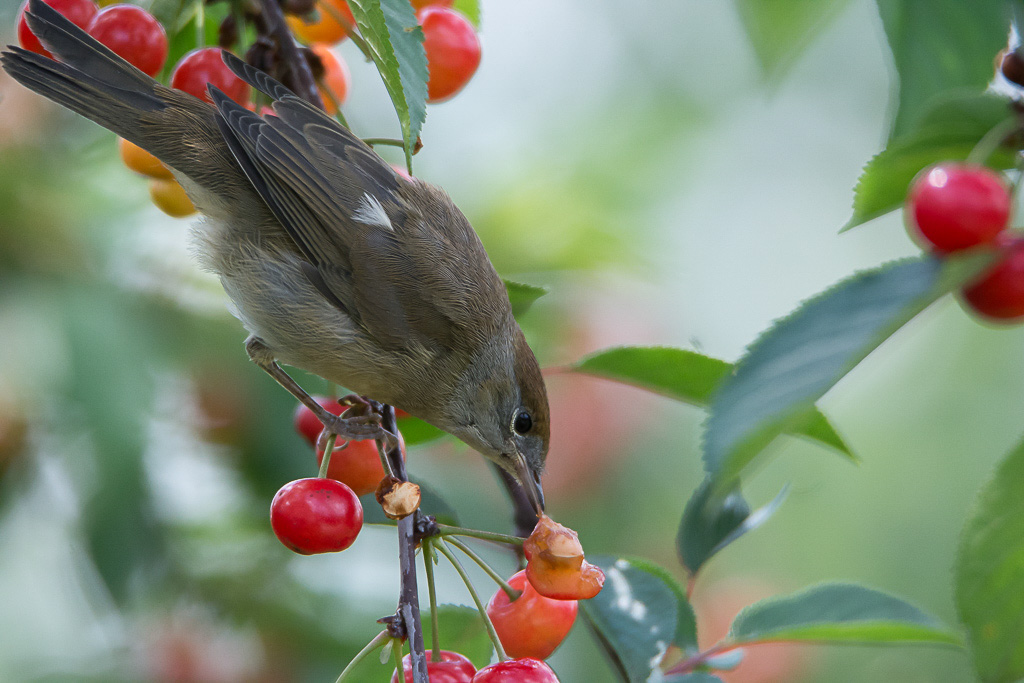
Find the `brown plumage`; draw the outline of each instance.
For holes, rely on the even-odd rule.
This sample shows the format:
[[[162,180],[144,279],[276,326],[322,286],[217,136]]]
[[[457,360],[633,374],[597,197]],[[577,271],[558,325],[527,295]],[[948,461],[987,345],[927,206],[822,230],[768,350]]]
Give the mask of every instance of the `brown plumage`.
[[[538,364],[512,314],[506,291],[469,222],[441,189],[420,181],[404,179],[350,131],[258,70],[227,54],[224,60],[236,74],[273,99],[274,116],[259,117],[212,88],[213,106],[182,92],[168,89],[126,63],[43,3],[32,0],[27,16],[30,26],[59,62],[13,47],[2,53],[0,63],[16,80],[148,150],[170,167],[206,220],[196,226],[196,250],[203,265],[219,275],[238,315],[252,335],[248,348],[254,360],[295,393],[297,385],[275,373],[274,359],[305,369],[373,399],[395,405],[458,437],[522,481],[540,505],[539,475],[548,451],[549,417],[545,388]]]

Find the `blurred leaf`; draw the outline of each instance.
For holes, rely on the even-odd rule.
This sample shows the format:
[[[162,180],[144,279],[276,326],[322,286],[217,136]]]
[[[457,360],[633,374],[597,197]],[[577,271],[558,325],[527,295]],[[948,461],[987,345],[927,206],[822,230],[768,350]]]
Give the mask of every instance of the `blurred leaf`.
[[[475,28],[479,29],[481,24],[481,9],[479,4],[479,0],[455,0],[452,7],[466,16],[474,26]]]
[[[1024,443],[1020,443],[1006,458],[998,468],[993,479],[983,488],[977,505],[963,533],[956,569],[956,599],[959,616],[968,629],[974,665],[982,681],[1012,682],[1024,678],[1024,534]]]
[[[517,318],[526,313],[535,301],[545,294],[549,291],[545,288],[512,281],[506,279],[504,281],[508,294],[513,314]]]
[[[78,283],[64,288],[60,294],[69,356],[70,382],[68,399],[84,416],[95,451],[93,462],[95,487],[82,493],[87,493],[82,523],[91,556],[112,595],[118,600],[127,599],[131,582],[156,569],[164,538],[153,512],[143,462],[145,427],[154,391],[152,374],[147,371],[153,360],[152,337],[160,335],[160,321],[145,316],[137,301],[123,296],[117,289]]]
[[[746,533],[760,526],[778,510],[788,493],[788,487],[783,489],[770,503],[752,513],[738,487],[724,494],[717,491],[712,478],[708,476],[693,494],[686,506],[677,535],[677,549],[682,562],[693,577],[705,563],[717,553]]]
[[[453,508],[433,489],[417,481],[421,490],[421,499],[420,510],[422,514],[434,516],[438,523],[458,526],[458,518]],[[396,521],[387,518],[372,493],[359,497],[363,507],[365,524],[384,524],[396,526]]]
[[[722,683],[722,679],[712,674],[704,672],[695,672],[687,674],[668,676],[663,679],[663,683]]]
[[[709,657],[705,660],[705,664],[712,669],[723,671],[729,671],[733,670],[741,664],[746,654],[743,649],[738,649],[715,656]]]
[[[639,683],[660,680],[661,676],[658,664],[672,641],[678,620],[677,591],[661,577],[634,564],[631,560],[603,557],[594,560],[606,573],[604,588],[596,597],[579,603],[584,615],[617,673],[628,683]]]
[[[953,90],[964,89],[980,93],[994,76],[993,60],[998,52],[1006,46],[1009,29],[1009,4],[1004,0],[976,0],[970,3],[959,0],[876,0],[898,75],[899,84],[898,98],[893,109],[892,140],[912,130],[936,97]]]
[[[853,215],[842,229],[844,231],[885,214],[902,206],[911,182],[922,169],[941,161],[966,159],[977,144],[988,132],[1012,119],[1009,100],[990,94],[953,97],[936,102],[923,116],[917,126],[889,143],[887,148],[873,158],[865,167],[855,188]],[[1015,155],[1012,149],[1001,148],[991,155],[987,163],[996,168],[1013,168]]]
[[[349,0],[349,4],[361,34],[370,47],[375,62],[394,105],[400,122],[404,140],[407,164],[411,165],[411,152],[419,136],[426,114],[427,84],[428,75],[426,58],[423,46],[423,31],[408,0]]]
[[[446,436],[445,432],[417,418],[411,416],[402,418],[397,421],[398,427],[407,446],[419,445],[433,441]]]
[[[727,490],[756,455],[780,433],[801,427],[813,415],[814,403],[894,332],[943,295],[971,280],[994,258],[987,252],[940,260],[924,257],[893,262],[855,275],[802,304],[797,310],[771,327],[750,348],[713,399],[705,431],[704,458],[706,469],[713,475],[720,490]]]
[[[849,0],[736,0],[737,9],[751,45],[765,75],[771,79],[781,78],[813,40],[828,27],[838,14],[849,4]]]
[[[655,392],[698,407],[707,407],[715,391],[734,370],[732,364],[691,351],[669,347],[617,347],[592,354],[569,367],[574,371],[613,380]],[[858,461],[822,413],[814,409],[812,417],[793,434],[808,437],[834,449],[853,460]]]
[[[787,596],[770,598],[756,603],[742,610],[732,624],[727,641],[740,644],[785,641],[848,643],[884,643],[911,642],[962,645],[961,638],[938,620],[906,602],[882,592],[855,584],[827,582]]]
[[[479,612],[475,608],[453,605],[438,605],[438,614],[440,647],[445,650],[457,652],[467,657],[478,669],[486,666],[490,661],[493,651],[493,646],[488,636]],[[427,612],[422,615],[421,622],[424,626],[425,646],[429,651],[433,645],[430,614]]]

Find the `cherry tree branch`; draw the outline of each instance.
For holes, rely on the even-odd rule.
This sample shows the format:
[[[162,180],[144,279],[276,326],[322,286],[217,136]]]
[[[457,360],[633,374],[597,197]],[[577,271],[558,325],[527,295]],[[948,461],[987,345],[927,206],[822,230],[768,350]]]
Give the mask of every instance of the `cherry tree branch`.
[[[399,553],[401,585],[397,615],[404,629],[410,645],[410,656],[414,683],[429,683],[423,633],[421,624],[416,569],[416,525],[421,512],[417,511],[398,521]],[[386,452],[394,476],[403,481],[408,481],[408,476],[398,441]],[[397,435],[398,431],[393,406],[384,405],[382,427],[387,431]]]
[[[312,70],[296,44],[287,24],[278,0],[261,0],[262,22],[266,33],[277,42],[280,58],[290,76],[291,87],[298,96],[322,109],[323,103]]]

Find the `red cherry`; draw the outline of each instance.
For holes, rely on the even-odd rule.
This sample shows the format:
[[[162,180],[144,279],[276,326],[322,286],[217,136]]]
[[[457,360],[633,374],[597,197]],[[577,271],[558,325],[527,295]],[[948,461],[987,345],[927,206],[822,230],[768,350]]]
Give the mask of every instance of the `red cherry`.
[[[410,0],[410,3],[415,10],[419,10],[429,6],[433,6],[450,7],[454,4],[454,0]]]
[[[108,7],[100,11],[93,20],[88,30],[90,35],[146,74],[155,77],[164,66],[168,52],[168,40],[164,28],[153,16],[141,8],[131,5],[122,4]]]
[[[56,10],[76,25],[83,29],[87,29],[100,9],[92,0],[42,0],[48,5]],[[19,43],[23,48],[51,58],[53,57],[42,45],[38,38],[32,33],[27,24],[25,14],[29,0],[25,0],[19,11],[17,26],[17,31]]]
[[[979,280],[964,289],[963,296],[973,310],[986,318],[999,321],[1013,321],[1024,318],[1024,240],[1017,240],[1010,245],[998,263]]]
[[[959,163],[948,163],[931,167],[920,174],[912,184],[908,198],[907,222],[937,252],[948,253],[991,242],[1007,225],[1011,209],[1010,193],[1001,175],[985,167]]]
[[[363,519],[363,512],[360,502],[352,490],[343,483],[331,479],[307,478],[288,483],[279,490],[272,501],[270,513],[272,527],[279,540],[290,549],[301,554],[312,554],[341,551],[352,545],[361,530]]]
[[[174,68],[171,78],[171,87],[182,90],[207,102],[213,103],[206,86],[211,83],[235,101],[244,106],[248,103],[250,87],[230,71],[223,61],[220,47],[208,47],[194,50],[185,55]]]
[[[524,542],[523,549],[527,562],[526,575],[531,585],[540,595],[557,600],[572,600],[589,599],[597,595],[603,586],[606,577],[600,568],[586,562],[582,546],[575,531],[556,522],[546,515],[542,515],[531,535]]]
[[[338,106],[344,103],[347,98],[350,84],[350,75],[346,63],[327,46],[320,44],[315,44],[310,48],[319,58],[324,68],[324,72],[321,82],[321,97],[324,103],[326,112],[332,116],[337,113]]]
[[[543,661],[528,659],[514,659],[490,665],[478,671],[471,683],[559,683],[558,679],[550,668]]]
[[[323,430],[323,425],[310,409],[303,404],[299,404],[294,413],[293,422],[295,430],[312,445],[316,445],[320,434]],[[314,400],[332,415],[341,415],[347,408],[343,406],[335,399],[319,396],[313,396]]]
[[[516,601],[510,601],[506,592],[499,588],[489,601],[486,609],[501,642],[508,655],[517,658],[526,657],[543,660],[550,656],[565,638],[571,629],[577,616],[578,604],[576,600],[556,600],[542,596],[527,582],[525,569],[513,575],[508,581],[512,588],[523,592]]]
[[[471,683],[477,670],[470,660],[461,654],[442,650],[440,661],[433,661],[430,651],[427,655],[427,670],[430,683]],[[413,671],[410,663],[412,655],[406,655],[403,659],[403,669],[405,683],[413,683]],[[397,671],[392,675],[391,683],[399,683],[399,676]]]
[[[481,44],[473,26],[463,14],[449,8],[435,5],[424,8],[417,16],[424,33],[424,47],[428,63],[428,102],[442,102],[453,96],[465,86],[478,68],[481,58]]]

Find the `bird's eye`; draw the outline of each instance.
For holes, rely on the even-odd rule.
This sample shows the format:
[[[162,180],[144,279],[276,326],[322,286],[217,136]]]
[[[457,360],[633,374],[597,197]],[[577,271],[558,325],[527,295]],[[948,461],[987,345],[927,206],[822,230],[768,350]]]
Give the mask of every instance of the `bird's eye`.
[[[530,431],[533,425],[532,419],[529,413],[525,411],[520,411],[515,417],[513,424],[513,429],[519,434],[524,435]]]

